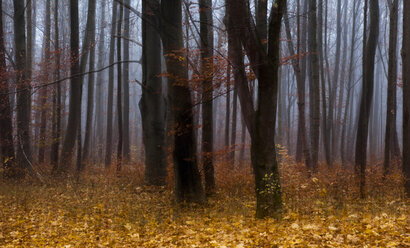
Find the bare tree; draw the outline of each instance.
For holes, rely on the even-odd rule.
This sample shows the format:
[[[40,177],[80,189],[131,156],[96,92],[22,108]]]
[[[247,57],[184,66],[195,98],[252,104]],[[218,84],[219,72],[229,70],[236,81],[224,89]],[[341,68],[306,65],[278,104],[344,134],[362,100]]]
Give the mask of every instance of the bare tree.
[[[213,72],[214,68],[213,57],[214,42],[213,23],[212,0],[199,0],[200,22],[201,50],[201,70],[204,80],[202,83],[202,102],[203,100],[202,109],[202,157],[205,180],[205,190],[207,194],[213,193],[215,186],[214,172],[213,155]]]
[[[29,128],[30,124],[30,104],[31,100],[30,93],[30,83],[27,79],[26,47],[25,18],[24,19],[25,6],[23,1],[19,0],[14,0],[14,32],[15,54],[16,80],[18,93],[17,94],[17,139],[18,143],[17,150],[17,157],[20,168],[29,167],[29,160],[31,159],[30,132]],[[20,176],[24,175],[23,169],[20,173],[16,173]]]
[[[4,34],[3,27],[3,17],[2,0],[0,0],[0,129],[2,130],[0,133],[0,162],[2,166],[6,169],[6,173],[15,166],[15,155],[13,139],[12,134],[12,115],[8,92],[9,92],[9,88],[7,75],[6,60],[6,54]]]
[[[175,195],[178,202],[188,201],[202,202],[204,198],[203,190],[196,157],[196,144],[193,117],[193,107],[190,89],[187,81],[188,77],[188,73],[185,60],[184,47],[182,31],[182,11],[181,0],[169,0],[161,2],[162,24],[162,39],[168,74],[168,94],[169,102],[174,119],[174,125],[175,129],[173,159],[174,157]]]
[[[286,9],[286,0],[278,0],[272,5],[271,16],[268,27],[268,51],[266,52],[262,41],[257,34],[245,0],[226,0],[226,6],[228,21],[228,34],[232,47],[229,56],[233,69],[243,116],[251,137],[251,152],[252,164],[254,171],[257,206],[256,211],[256,217],[260,218],[269,217],[278,217],[281,215],[282,205],[280,181],[274,141],[276,117],[279,61],[279,41],[282,17]],[[251,63],[251,66],[258,80],[258,95],[256,105],[254,109],[252,95],[249,90],[246,76],[243,65],[242,44]]]
[[[106,137],[106,144],[105,165],[106,169],[111,166],[112,152],[112,148],[113,116],[113,107],[114,99],[113,101],[114,95],[114,67],[110,67],[109,72],[108,90],[107,113]],[[116,25],[112,25],[111,30],[110,44],[109,59],[110,64],[114,63],[115,53],[115,45]],[[117,2],[113,0],[112,21],[111,23],[116,23],[117,19]]]
[[[405,190],[407,197],[410,197],[410,55],[410,46],[409,42],[407,42],[410,38],[410,1],[403,1],[403,45],[402,49],[403,69],[403,158],[402,162],[404,178]]]
[[[81,103],[80,101],[82,92],[81,77],[77,76],[73,76],[71,80],[70,87],[69,111],[68,122],[63,145],[61,154],[61,158],[59,168],[59,172],[67,172],[70,166],[70,163],[72,160],[74,152],[74,148],[77,136],[77,132],[80,132],[79,127],[81,107]],[[79,57],[79,34],[78,5],[78,0],[70,0],[70,25],[71,29],[70,38],[70,53],[71,64],[70,75],[78,75],[80,72],[80,67],[78,59]]]
[[[145,171],[144,180],[149,185],[165,185],[167,173],[166,168],[166,153],[165,149],[166,127],[166,104],[163,91],[162,79],[160,75],[162,71],[161,62],[162,57],[161,38],[159,29],[160,17],[158,12],[160,8],[160,4],[158,0],[142,1],[142,13],[144,17],[142,20],[142,77],[142,96],[139,105],[141,115],[143,134],[143,141],[145,148]]]
[[[360,105],[356,142],[355,161],[355,165],[356,173],[360,180],[360,195],[363,199],[365,196],[365,181],[366,161],[369,119],[373,96],[374,80],[374,74],[375,56],[379,31],[379,9],[378,0],[369,0],[370,20],[368,39],[364,48],[364,66],[362,85],[362,91]],[[367,27],[364,25],[364,32],[366,32]]]

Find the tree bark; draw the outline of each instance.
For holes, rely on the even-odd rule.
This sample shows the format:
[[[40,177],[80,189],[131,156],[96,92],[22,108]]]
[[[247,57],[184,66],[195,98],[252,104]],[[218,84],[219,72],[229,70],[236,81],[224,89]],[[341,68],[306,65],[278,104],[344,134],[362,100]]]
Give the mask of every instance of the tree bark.
[[[182,11],[181,0],[168,0],[161,2],[162,24],[162,39],[168,74],[168,96],[174,118],[175,134],[173,155],[174,159],[175,193],[177,202],[203,202],[204,198],[202,185],[197,163],[196,152],[196,145],[193,122],[193,106],[189,86],[187,81],[188,73],[185,62],[184,46],[182,34]]]
[[[3,19],[2,0],[0,0],[0,130],[2,130],[0,133],[0,145],[1,149],[0,156],[0,162],[6,171],[5,172],[5,176],[13,176],[8,173],[14,169],[15,163],[15,155],[13,138],[12,133],[12,115],[10,103],[9,98],[9,87],[8,83],[6,63],[6,59],[5,38],[3,28]]]
[[[61,154],[60,167],[60,172],[67,172],[70,167],[70,164],[73,158],[74,148],[77,136],[79,129],[80,118],[81,106],[79,99],[81,99],[82,92],[81,77],[73,77],[70,84],[70,88],[69,111],[68,122],[63,145]],[[78,0],[70,0],[70,24],[71,28],[70,41],[70,53],[71,65],[70,74],[75,75],[80,73],[79,58],[79,31],[78,8]]]
[[[213,75],[214,71],[213,54],[214,44],[213,21],[212,0],[199,0],[200,24],[201,50],[201,72],[204,79],[202,83],[202,102],[203,100],[202,109],[202,159],[205,178],[205,191],[208,195],[213,193],[215,189],[214,169],[213,158]]]
[[[305,87],[301,72],[300,65],[299,63],[300,59],[294,59],[292,63],[293,68],[296,76],[297,87],[298,107],[299,118],[298,121],[298,142],[301,142],[301,146],[303,151],[303,155],[305,159],[305,165],[307,168],[311,168],[311,163],[309,147],[307,139],[306,128],[305,100]],[[292,40],[289,21],[287,13],[284,19],[288,43],[288,49],[292,57],[295,53]],[[298,50],[297,54],[300,54],[300,49],[298,43]]]
[[[369,11],[370,9],[370,22],[368,39],[364,51],[364,70],[361,100],[360,105],[357,135],[356,140],[355,163],[355,169],[360,181],[360,197],[365,198],[365,178],[367,146],[369,117],[372,103],[374,83],[374,75],[375,55],[379,31],[379,11],[378,0],[370,0]]]
[[[96,126],[95,130],[97,135],[97,157],[99,158],[98,162],[103,161],[104,141],[104,137],[103,132],[104,134],[103,112],[104,108],[103,107],[103,102],[102,100],[104,96],[103,86],[105,81],[104,77],[105,73],[102,72],[97,74],[96,89],[96,101],[95,118]],[[99,35],[98,62],[98,68],[102,68],[104,64],[105,40],[105,28],[104,28],[106,20],[105,19],[105,5],[106,1],[104,0],[101,3],[101,12],[100,27],[101,27]]]
[[[117,166],[116,168],[117,172],[121,171],[123,150],[123,135],[122,108],[123,110],[122,101],[122,84],[123,86],[122,77],[122,68],[121,64],[117,64],[117,104],[118,126],[118,135],[117,158]],[[120,5],[119,13],[119,17],[117,29],[117,61],[121,61],[122,55],[121,56],[122,51],[121,46],[122,25],[123,13],[123,5]]]
[[[61,85],[59,82],[55,87],[56,92],[53,97],[53,120],[51,154],[51,163],[53,167],[53,172],[55,172],[58,168],[59,153],[61,134]],[[60,79],[60,53],[61,53],[60,49],[59,40],[59,24],[58,20],[59,16],[59,0],[55,0],[54,15],[54,48],[56,55],[56,59],[54,73],[54,80]]]
[[[318,54],[317,37],[317,14],[316,16],[317,9],[316,0],[310,0],[309,13],[309,41],[310,71],[309,75],[310,91],[310,123],[311,155],[312,167],[308,169],[313,171],[311,172],[316,172],[317,170],[319,147],[319,137],[320,115],[320,90]]]
[[[142,40],[143,44],[142,63],[142,81],[143,85],[142,90],[142,96],[139,105],[141,113],[143,135],[143,141],[145,149],[145,172],[144,179],[146,184],[151,185],[165,185],[167,173],[166,168],[166,124],[167,126],[166,113],[167,109],[164,97],[162,79],[160,75],[162,71],[161,62],[162,58],[161,43],[161,38],[158,29],[160,18],[157,13],[160,7],[159,0],[142,1],[142,10],[144,18],[142,20]]]
[[[410,1],[403,1],[403,45],[401,54],[403,62],[403,153],[402,166],[404,178],[404,184],[406,196],[410,198],[410,55],[410,44],[408,41],[410,38]]]
[[[278,86],[279,52],[279,41],[282,16],[286,9],[286,1],[282,0],[276,1],[272,7],[268,34],[268,52],[266,53],[263,46],[263,42],[258,37],[255,29],[255,25],[252,20],[249,13],[246,1],[242,0],[238,1],[230,0],[226,0],[226,4],[228,20],[228,31],[229,39],[232,43],[232,50],[229,56],[232,62],[242,111],[248,129],[251,135],[251,151],[252,165],[254,170],[255,184],[255,190],[257,203],[256,218],[273,217],[279,218],[281,214],[282,205],[280,181],[274,141],[276,117],[277,95]],[[241,41],[245,48],[253,70],[258,80],[258,90],[257,107],[255,112],[253,106],[253,101],[249,90],[245,72],[243,68],[243,59]]]
[[[128,163],[130,160],[131,151],[130,150],[130,132],[129,125],[130,127],[129,119],[130,105],[129,68],[129,63],[124,63],[123,68],[123,128],[123,159],[124,163]],[[124,33],[125,39],[123,39],[123,53],[124,61],[130,61],[130,43],[128,39],[130,36],[130,11],[128,8],[124,8]],[[130,6],[130,0],[123,1]]]
[[[30,125],[30,111],[31,99],[30,95],[31,89],[30,90],[31,85],[27,78],[26,49],[25,20],[24,16],[25,8],[24,2],[20,0],[14,0],[14,32],[15,54],[16,76],[17,92],[17,157],[20,171],[16,173],[17,178],[24,176],[24,167],[29,168],[29,160],[31,160],[30,133],[29,127]]]
[[[390,167],[390,160],[394,155],[392,147],[394,139],[393,137],[396,136],[397,138],[396,125],[396,116],[397,108],[396,104],[397,80],[397,52],[398,30],[398,11],[399,5],[398,0],[389,1],[390,16],[389,39],[389,50],[388,73],[388,91],[387,100],[386,123],[385,135],[384,158],[384,162],[383,164],[385,176],[388,172]]]
[[[114,86],[114,68],[110,67],[109,71],[108,92],[107,109],[106,142],[105,166],[107,168],[111,167],[112,151],[112,143],[113,121],[113,103],[114,94],[113,96]],[[115,53],[115,43],[116,25],[114,24],[117,20],[117,2],[115,1],[113,2],[112,19],[112,24],[110,42],[109,62],[111,65],[114,61]]]
[[[39,164],[45,163],[44,162],[45,157],[46,139],[47,115],[48,115],[47,106],[48,91],[47,87],[43,87],[40,91],[40,105],[41,115],[39,144],[38,159]],[[44,49],[43,73],[45,73],[44,79],[48,82],[49,68],[50,59],[51,39],[51,5],[50,0],[47,0],[46,2],[45,25]]]
[[[83,165],[88,162],[89,162],[91,141],[92,129],[92,122],[94,111],[94,101],[95,73],[88,74],[87,91],[87,106],[85,132],[82,160],[83,160]],[[89,35],[89,40],[84,43],[83,51],[89,50],[89,71],[93,71],[95,68],[95,31],[96,23],[95,19],[96,9],[96,0],[89,0],[88,5],[87,24],[86,31]],[[87,61],[87,57],[83,60]]]

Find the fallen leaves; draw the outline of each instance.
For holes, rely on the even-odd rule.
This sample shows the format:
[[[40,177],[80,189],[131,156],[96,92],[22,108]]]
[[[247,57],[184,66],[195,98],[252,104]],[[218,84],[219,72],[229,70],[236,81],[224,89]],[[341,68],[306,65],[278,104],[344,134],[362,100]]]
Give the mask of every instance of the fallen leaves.
[[[338,210],[325,198],[327,194],[318,194],[318,198],[310,200],[310,204],[302,209],[311,209],[310,213],[296,211],[290,207],[286,209],[283,219],[279,222],[272,219],[258,220],[254,218],[255,199],[250,188],[233,195],[222,189],[209,199],[206,206],[177,206],[173,202],[171,189],[148,187],[131,183],[110,183],[103,179],[97,184],[66,185],[62,183],[47,187],[7,184],[0,182],[0,247],[173,247],[367,247],[410,247],[409,211],[407,202],[400,198],[374,202],[370,200],[365,202],[347,202],[344,208]],[[306,190],[312,187],[323,189],[319,179],[313,178],[313,186],[306,185]]]

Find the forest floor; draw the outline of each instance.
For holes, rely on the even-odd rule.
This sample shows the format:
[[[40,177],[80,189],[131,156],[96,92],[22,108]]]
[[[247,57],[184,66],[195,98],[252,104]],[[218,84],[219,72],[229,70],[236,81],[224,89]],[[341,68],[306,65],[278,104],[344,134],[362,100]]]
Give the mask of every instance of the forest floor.
[[[181,206],[173,203],[172,183],[165,187],[143,187],[141,170],[128,170],[117,177],[105,172],[96,170],[85,172],[79,182],[69,180],[50,180],[47,185],[27,182],[7,182],[0,180],[0,247],[7,247],[410,247],[410,223],[408,201],[404,197],[399,173],[393,173],[384,183],[378,169],[369,170],[368,197],[364,200],[357,199],[357,189],[353,183],[353,174],[335,168],[330,171],[324,169],[310,178],[306,176],[302,167],[292,164],[285,164],[281,166],[285,208],[282,220],[278,221],[271,219],[258,220],[254,218],[255,202],[251,170],[228,172],[221,163],[217,168],[216,172],[218,191],[202,206]]]

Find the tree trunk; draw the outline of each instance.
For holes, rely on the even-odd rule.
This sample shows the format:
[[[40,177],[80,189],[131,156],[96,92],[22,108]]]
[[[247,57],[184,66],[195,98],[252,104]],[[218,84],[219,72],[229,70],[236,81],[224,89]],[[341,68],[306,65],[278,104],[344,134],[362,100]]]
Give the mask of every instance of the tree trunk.
[[[201,52],[201,72],[204,78],[202,85],[202,131],[202,159],[205,178],[205,192],[208,194],[213,194],[215,187],[213,155],[213,75],[214,71],[213,54],[214,44],[213,21],[212,0],[200,0],[199,3],[200,14]]]
[[[129,120],[130,105],[129,72],[129,63],[124,63],[123,68],[123,127],[123,157],[124,163],[128,163],[130,160],[130,134],[129,125],[130,127]],[[123,41],[124,49],[123,47],[124,56],[124,62],[130,60],[130,43],[128,39],[130,36],[130,12],[128,8],[124,8],[124,34],[125,38]],[[130,6],[130,0],[123,1]]]
[[[60,167],[60,172],[67,172],[70,166],[73,156],[75,143],[79,129],[81,106],[79,99],[81,99],[82,90],[81,77],[74,77],[71,79],[70,88],[69,112],[67,128],[61,154]],[[71,30],[70,39],[71,65],[70,74],[75,75],[80,72],[80,68],[78,60],[79,54],[79,31],[78,8],[78,0],[70,0],[70,22]]]
[[[193,122],[193,106],[189,86],[187,81],[188,73],[185,62],[185,55],[183,51],[184,46],[182,34],[182,11],[181,0],[169,0],[161,2],[162,24],[162,39],[168,74],[168,93],[169,101],[173,113],[175,126],[174,149],[173,155],[174,159],[175,193],[177,202],[202,202],[204,198],[203,190],[196,157],[196,145]]]
[[[46,142],[46,137],[47,117],[48,113],[47,104],[48,93],[47,87],[43,87],[40,91],[40,105],[41,115],[39,144],[38,159],[39,164],[44,163]],[[51,15],[50,11],[51,7],[50,0],[47,0],[46,3],[45,24],[45,28],[44,47],[43,46],[44,54],[44,62],[43,73],[45,73],[44,80],[48,82],[50,54],[51,40]]]
[[[236,85],[234,85],[233,102],[232,122],[231,137],[231,143],[230,145],[231,149],[230,154],[230,158],[231,168],[234,169],[235,165],[235,158],[236,142],[237,122],[237,100],[238,96],[237,89]]]
[[[406,196],[410,198],[410,55],[410,43],[406,41],[410,39],[410,1],[403,1],[403,45],[402,49],[403,71],[403,155],[402,164],[404,179],[404,184]]]
[[[29,127],[30,125],[30,111],[31,99],[30,81],[27,80],[26,48],[25,21],[24,15],[25,9],[24,1],[19,0],[14,0],[14,32],[15,54],[16,76],[17,104],[17,158],[21,170],[16,175],[17,177],[24,176],[23,168],[30,168],[29,160],[31,160],[30,133]]]
[[[123,110],[122,101],[122,84],[123,86],[122,77],[122,68],[121,64],[117,64],[117,104],[118,126],[118,135],[117,158],[117,166],[116,168],[117,172],[121,171],[122,162],[123,135],[122,108]],[[122,22],[123,16],[123,5],[120,5],[119,14],[119,19],[117,29],[117,61],[121,61],[122,56],[121,55],[122,52],[121,47]]]
[[[294,72],[296,76],[297,87],[298,107],[299,116],[298,125],[298,142],[301,142],[301,146],[303,151],[303,155],[305,159],[305,164],[307,168],[311,168],[311,164],[309,146],[307,141],[306,126],[305,102],[305,84],[304,84],[299,63],[300,59],[294,59],[292,64],[293,66]],[[288,16],[286,13],[285,19],[284,17],[287,38],[288,42],[288,48],[292,57],[295,53],[292,41]],[[298,50],[297,54],[300,54],[300,49],[298,43]]]
[[[230,108],[231,84],[231,67],[229,64],[227,67],[227,73],[226,92],[227,90],[226,99],[226,106],[225,129],[225,149],[231,148],[230,147],[230,141],[229,137],[230,131],[229,133],[230,127]],[[229,43],[228,45],[228,51],[229,49]],[[228,56],[228,60],[230,60],[229,58],[229,54]]]
[[[386,121],[385,138],[384,161],[383,165],[385,176],[388,172],[390,167],[390,160],[393,154],[392,149],[392,145],[394,140],[393,135],[397,136],[396,127],[396,114],[397,110],[396,101],[396,96],[397,88],[396,90],[397,80],[397,52],[398,30],[398,11],[399,5],[398,0],[394,0],[391,2],[389,2],[390,15],[389,42],[389,50],[388,73],[388,91],[387,100]]]
[[[94,93],[95,73],[88,74],[87,95],[87,106],[85,132],[83,152],[82,161],[83,159],[83,165],[89,161],[91,141],[92,127],[92,122],[94,111]],[[95,68],[95,26],[96,0],[89,0],[88,4],[87,25],[87,31],[89,40],[84,43],[83,51],[89,50],[89,71],[93,71]],[[87,57],[83,60],[87,61]]]
[[[145,149],[145,172],[144,179],[146,184],[151,185],[165,185],[167,173],[166,168],[166,115],[167,108],[164,97],[162,79],[159,75],[162,73],[161,63],[162,57],[160,33],[155,25],[159,25],[159,17],[157,13],[160,7],[159,0],[142,1],[142,9],[144,17],[142,20],[142,40],[143,44],[142,63],[142,81],[143,85],[142,90],[142,96],[139,105],[141,113],[143,135],[143,141]]]
[[[271,217],[280,217],[282,208],[282,192],[280,186],[280,181],[276,156],[274,137],[275,133],[278,82],[279,56],[279,41],[282,16],[286,9],[286,1],[282,0],[276,1],[272,7],[269,25],[268,53],[264,53],[263,41],[259,39],[251,19],[248,9],[246,1],[226,0],[226,5],[228,20],[228,33],[232,48],[229,56],[233,65],[236,84],[238,88],[238,95],[241,103],[242,111],[246,124],[251,135],[251,151],[252,165],[254,170],[255,184],[255,190],[257,202],[256,215],[257,218]],[[243,65],[243,59],[241,41],[245,48],[253,70],[258,80],[258,94],[256,111],[254,110],[252,97],[248,87],[246,76]]]
[[[112,142],[113,120],[113,102],[114,94],[113,96],[114,86],[114,67],[110,67],[109,70],[108,95],[107,106],[107,110],[106,143],[105,166],[107,168],[111,167],[112,151]],[[114,24],[117,20],[117,2],[113,0],[112,21],[111,34],[110,41],[109,64],[111,64],[114,62],[115,52],[115,43],[116,25]]]
[[[0,133],[0,162],[6,171],[6,176],[13,176],[8,174],[14,169],[14,163],[15,155],[13,139],[12,132],[12,115],[10,103],[9,98],[9,90],[8,79],[6,75],[7,71],[6,66],[6,59],[5,52],[6,54],[5,44],[4,33],[3,29],[2,0],[0,0],[0,130],[2,130]]]
[[[61,84],[59,83],[55,86],[56,92],[53,97],[53,120],[51,154],[51,163],[53,167],[53,172],[57,172],[56,171],[58,167],[59,153],[61,134]],[[59,16],[59,0],[55,0],[54,15],[54,48],[56,55],[55,61],[54,78],[55,81],[60,79],[60,53],[61,53],[59,45],[59,24],[58,20]]]
[[[347,122],[348,114],[350,111],[352,95],[353,88],[354,86],[353,82],[354,76],[354,71],[355,71],[353,67],[354,63],[354,57],[356,33],[356,27],[358,7],[357,0],[354,0],[353,5],[353,16],[352,27],[351,42],[349,63],[348,74],[348,81],[347,94],[346,103],[343,121],[342,121],[341,148],[340,154],[341,156],[342,165],[345,167],[347,161],[345,152],[346,148],[346,143],[348,123]]]
[[[317,11],[316,0],[310,0],[309,17],[309,34],[310,68],[309,79],[310,87],[310,126],[311,152],[312,167],[308,169],[312,170],[312,172],[316,172],[317,168],[318,161],[319,145],[319,137],[320,115],[320,99],[319,72],[317,38],[317,17],[316,13]]]
[[[303,111],[305,111],[306,107],[304,107],[305,103],[305,88],[306,74],[307,60],[305,56],[301,57],[303,58],[299,58],[301,83],[298,86],[298,108],[301,107],[303,108]],[[298,26],[298,51],[297,49],[298,54],[304,54],[307,50],[307,38],[306,40],[307,34],[307,18],[303,16],[302,23],[300,25],[300,3],[298,7],[299,14],[297,16],[299,25]],[[304,121],[299,119],[298,126],[298,131],[296,151],[296,161],[301,163],[303,156],[303,149],[307,149],[303,147],[303,142],[302,138],[303,136],[303,132],[302,128],[303,126],[301,122]],[[308,1],[304,1],[303,13],[308,12]],[[307,138],[307,133],[305,130],[305,137]],[[300,93],[303,93],[300,97],[299,96]],[[306,145],[308,141],[306,140]],[[310,158],[310,151],[309,156]],[[302,117],[305,118],[307,117]]]
[[[95,130],[97,135],[97,157],[99,158],[98,162],[104,161],[103,160],[104,141],[104,137],[103,110],[104,110],[103,105],[103,100],[102,102],[104,92],[103,89],[104,81],[104,77],[105,73],[101,72],[97,74],[96,89],[96,101],[95,118],[96,126]],[[101,27],[99,35],[98,62],[98,68],[102,68],[104,64],[105,41],[105,27],[104,29],[105,21],[105,0],[101,1],[101,12],[100,27]]]
[[[355,163],[356,173],[360,180],[360,194],[361,198],[365,198],[365,181],[366,159],[367,150],[368,130],[369,119],[373,96],[374,80],[374,75],[375,55],[379,31],[379,11],[378,0],[370,0],[369,10],[370,8],[370,23],[369,34],[364,51],[364,70],[361,100],[360,105],[357,135],[356,140]]]

